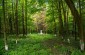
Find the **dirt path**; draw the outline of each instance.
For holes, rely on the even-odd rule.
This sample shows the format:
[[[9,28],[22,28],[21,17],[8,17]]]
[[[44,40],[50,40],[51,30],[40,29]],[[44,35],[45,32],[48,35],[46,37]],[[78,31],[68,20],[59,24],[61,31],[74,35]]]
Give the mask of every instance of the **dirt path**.
[[[58,50],[54,47],[59,44],[60,45],[62,45],[62,43],[57,41],[56,38],[52,38],[54,39],[50,39],[43,42],[43,45],[48,48],[50,48],[52,53],[54,54],[52,55],[59,55]]]

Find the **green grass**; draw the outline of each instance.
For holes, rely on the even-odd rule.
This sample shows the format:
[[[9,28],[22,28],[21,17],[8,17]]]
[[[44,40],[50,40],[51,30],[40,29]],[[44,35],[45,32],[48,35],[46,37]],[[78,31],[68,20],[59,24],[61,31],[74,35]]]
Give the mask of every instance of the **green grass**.
[[[33,40],[40,41],[38,42],[43,41],[53,38],[53,35],[49,34],[41,34],[43,35],[39,34],[30,34],[29,37]]]
[[[61,43],[62,41],[62,39],[61,38],[57,36],[58,37],[54,37],[54,35],[48,34],[41,34],[43,35],[39,34],[29,34],[25,37],[24,37],[21,35],[18,36],[18,42],[17,46],[15,42],[16,38],[15,37],[17,36],[13,35],[8,36],[8,40],[9,50],[7,51],[4,50],[4,43],[3,38],[0,38],[0,55],[55,55],[54,51],[55,52],[57,52],[57,55],[67,55],[65,54],[72,55],[85,55],[85,52],[82,53],[78,48],[77,50],[74,46],[73,48],[72,45],[68,45],[66,41],[66,44]],[[53,43],[56,43],[56,45],[53,45]],[[54,49],[55,47],[55,50],[52,51],[52,49]],[[71,42],[73,43],[72,40]],[[51,46],[52,45],[54,46]]]
[[[43,41],[53,38],[53,36],[49,34],[43,34],[43,35],[40,35],[40,34],[29,34],[26,38],[18,38],[18,44],[17,45],[15,44],[15,38],[10,38],[8,39],[9,51],[6,51],[3,49],[3,51],[1,51],[1,53],[2,55],[49,55],[52,54],[51,51],[49,49],[45,47],[42,44]],[[4,45],[2,45],[3,43],[1,43],[1,42],[3,42],[2,39],[0,43],[3,47]],[[0,48],[2,48],[1,46]],[[11,36],[10,36],[11,37]],[[1,49],[0,50],[1,50]]]

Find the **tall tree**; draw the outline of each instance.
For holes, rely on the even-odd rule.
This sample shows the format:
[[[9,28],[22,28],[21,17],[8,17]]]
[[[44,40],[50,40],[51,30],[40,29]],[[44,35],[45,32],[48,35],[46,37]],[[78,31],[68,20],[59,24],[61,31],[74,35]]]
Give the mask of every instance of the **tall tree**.
[[[54,8],[54,0],[52,0],[52,16],[54,24],[54,29],[53,27],[54,31],[55,37],[56,35],[56,22],[54,10],[55,6]]]
[[[59,35],[63,37],[63,24],[61,11],[61,0],[58,2],[58,6],[59,18]]]
[[[18,34],[19,34],[18,31],[18,0],[16,0],[16,4],[15,8],[16,6],[15,11],[15,23],[16,35],[16,43],[17,45]]]
[[[14,19],[15,17],[14,5],[14,0],[12,0],[12,18],[11,16],[12,19],[12,31],[14,34],[14,28],[15,30],[14,25],[14,21],[13,20],[16,20]]]
[[[78,32],[80,39],[80,45],[82,52],[84,49],[84,41],[83,30],[82,19],[80,15],[76,9],[74,4],[72,0],[65,0],[66,3],[70,9],[72,13],[73,17],[74,16],[73,20],[74,19],[76,23],[78,28]]]
[[[23,31],[23,37],[25,34],[25,24],[24,26],[25,22],[25,17],[24,6],[24,0],[22,3],[22,19]]]
[[[6,16],[5,11],[5,0],[2,1],[3,15],[3,20],[4,18],[3,23],[4,35],[4,40],[5,46],[5,50],[8,50],[7,38],[6,33],[6,18],[5,14]]]
[[[62,1],[62,7],[64,19],[64,30],[63,30],[66,37],[68,33],[68,25],[67,22],[68,24],[68,20],[67,13],[69,11],[65,11],[67,10],[66,7],[67,9],[66,5],[63,0]]]
[[[28,13],[27,8],[27,0],[25,0],[25,34],[27,34],[27,11]]]

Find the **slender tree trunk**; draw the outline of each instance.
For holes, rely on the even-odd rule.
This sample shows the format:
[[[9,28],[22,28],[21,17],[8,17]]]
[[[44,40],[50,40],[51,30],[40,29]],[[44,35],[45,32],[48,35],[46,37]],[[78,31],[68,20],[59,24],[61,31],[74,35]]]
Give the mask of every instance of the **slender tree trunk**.
[[[22,4],[22,19],[23,31],[23,37],[25,34],[25,30],[24,19],[24,1]]]
[[[54,3],[53,5],[54,1],[52,1],[52,16],[54,24],[54,29],[53,27],[54,31],[53,31],[56,37],[56,24],[54,14],[55,16],[54,11]]]
[[[7,52],[8,48],[7,40],[6,33],[6,22],[5,11],[5,1],[4,0],[2,1],[3,5],[2,4],[3,11],[3,15],[4,21],[3,21],[4,33],[4,37],[5,49]]]
[[[12,33],[14,33],[14,0],[12,0]]]
[[[10,33],[9,28],[9,19],[8,8],[7,10],[8,6],[8,0],[5,0],[5,12],[6,20],[5,18],[6,22],[5,20],[6,26],[6,32],[7,34]]]
[[[63,24],[61,11],[61,1],[59,1],[58,6],[59,18],[59,35],[63,37]]]
[[[62,6],[64,19],[64,35],[67,36],[67,28],[68,30],[67,25],[67,21],[66,12],[65,8],[66,10],[66,7],[64,8],[65,5],[63,1],[62,2]]]
[[[75,7],[75,6],[72,0],[65,0],[65,1],[70,9],[72,13],[72,14],[74,17],[74,19],[77,25],[78,29],[78,31],[80,39],[80,47],[83,52],[84,48],[84,41],[83,30],[82,19]]]
[[[0,37],[1,35],[1,16],[0,18]]]
[[[11,35],[13,33],[13,29],[11,28],[13,28],[12,25],[12,17],[9,17],[9,21],[10,31]]]
[[[17,45],[18,37],[18,33],[19,35],[18,30],[18,0],[16,0],[16,4],[15,13],[15,23],[16,35],[16,43]]]
[[[66,22],[67,27],[66,25],[67,30],[66,28],[67,37],[69,34],[69,23],[68,25],[69,21],[68,23],[69,19],[68,17],[69,15],[69,9],[67,8],[66,14],[66,18],[67,24]]]
[[[76,31],[77,29],[75,20],[73,20],[73,38],[74,36],[76,41],[77,40],[77,36],[75,35],[77,35]]]
[[[27,36],[27,0],[25,0],[25,32]]]
[[[79,0],[79,10],[80,16],[82,16],[81,11],[81,6],[80,2],[82,1]]]

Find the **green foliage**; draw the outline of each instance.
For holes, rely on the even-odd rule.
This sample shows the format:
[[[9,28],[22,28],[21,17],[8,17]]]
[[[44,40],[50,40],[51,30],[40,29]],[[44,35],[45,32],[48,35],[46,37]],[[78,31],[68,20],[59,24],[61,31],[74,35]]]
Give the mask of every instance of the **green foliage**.
[[[2,38],[0,38],[0,55],[3,55],[4,51],[3,49],[4,47],[4,43]]]
[[[58,45],[56,47],[59,52],[63,54],[67,53],[68,49],[67,47]]]
[[[82,52],[79,50],[70,46],[68,47],[69,46],[66,47],[63,45],[64,46],[58,45],[54,47],[57,49],[59,55],[60,54],[67,55],[65,54],[72,55],[85,55],[85,52]]]
[[[9,44],[9,51],[5,52],[4,50],[2,51],[0,51],[0,55],[2,52],[2,55],[50,55],[51,54],[50,49],[49,51],[47,47],[46,49],[46,47],[42,45],[42,41],[44,41],[52,38],[52,35],[48,34],[42,34],[44,35],[36,34],[31,34],[25,38],[22,38],[18,39],[18,43],[16,46],[15,42],[15,38],[12,38],[14,37],[10,35],[9,39],[7,40],[10,41]],[[3,44],[1,44],[0,48],[3,48],[1,47],[2,45]],[[11,38],[10,39],[10,37],[11,37]],[[2,40],[1,39],[1,41],[2,41]],[[3,46],[4,46],[5,45],[3,45]],[[4,53],[3,54],[3,52],[4,52]]]
[[[79,50],[73,50],[71,55],[82,55],[82,52]]]
[[[45,2],[45,0],[38,0],[39,5],[42,6]]]
[[[53,38],[53,35],[47,34],[41,34],[43,35],[39,34],[30,35],[32,34],[29,35],[31,39],[32,38],[34,40],[38,41],[42,41]],[[37,38],[36,39],[36,37],[37,37]]]

